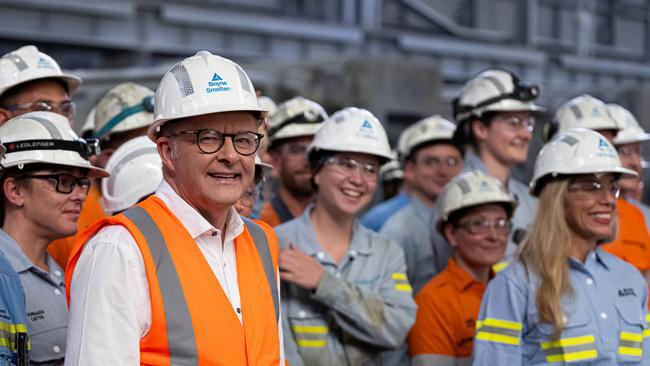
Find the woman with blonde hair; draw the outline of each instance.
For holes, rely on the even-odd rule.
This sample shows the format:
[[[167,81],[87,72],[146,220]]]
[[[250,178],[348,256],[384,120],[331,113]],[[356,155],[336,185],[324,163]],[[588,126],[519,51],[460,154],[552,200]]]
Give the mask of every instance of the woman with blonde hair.
[[[616,200],[620,193],[619,178],[636,174],[622,167],[615,149],[602,135],[587,129],[573,129],[558,134],[538,154],[530,192],[539,198],[538,212],[527,237],[518,251],[517,260],[491,282],[482,301],[474,347],[473,365],[545,365],[549,364],[648,365],[650,361],[650,344],[647,313],[648,289],[641,275],[634,267],[603,251],[600,244],[614,238],[616,229]]]

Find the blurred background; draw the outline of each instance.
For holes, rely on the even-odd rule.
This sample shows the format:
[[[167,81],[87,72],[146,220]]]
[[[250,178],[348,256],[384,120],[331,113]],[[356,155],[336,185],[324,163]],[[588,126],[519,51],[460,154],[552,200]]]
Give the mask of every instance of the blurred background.
[[[330,113],[342,107],[353,105],[371,110],[386,126],[393,143],[403,127],[421,118],[437,113],[451,119],[450,103],[468,78],[489,67],[504,67],[518,74],[521,78],[541,84],[540,103],[553,112],[559,104],[579,94],[589,93],[608,102],[616,102],[631,110],[645,129],[650,129],[650,64],[650,2],[641,0],[199,0],[0,0],[0,50],[3,54],[26,44],[33,44],[56,60],[64,68],[82,77],[85,83],[73,97],[78,106],[75,127],[80,127],[88,111],[108,88],[122,81],[135,81],[155,89],[162,74],[174,63],[202,49],[233,59],[247,70],[256,88],[279,103],[295,95],[302,95],[321,103]],[[541,144],[538,122],[530,154],[534,157]],[[532,168],[532,160],[515,173],[525,180]]]

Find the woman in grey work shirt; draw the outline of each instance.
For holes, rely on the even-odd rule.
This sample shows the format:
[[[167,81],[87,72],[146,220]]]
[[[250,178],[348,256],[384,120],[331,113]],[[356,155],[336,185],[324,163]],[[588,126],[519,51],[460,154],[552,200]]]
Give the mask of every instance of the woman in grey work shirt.
[[[58,365],[63,363],[67,326],[68,310],[65,298],[65,286],[63,282],[63,270],[47,253],[46,249],[51,241],[74,234],[77,230],[77,221],[90,184],[88,176],[106,176],[105,171],[91,166],[88,160],[91,150],[84,140],[78,138],[72,130],[66,117],[49,112],[31,112],[12,119],[0,126],[0,139],[4,154],[0,161],[0,169],[2,189],[0,249],[19,276],[25,292],[27,312],[27,330],[31,347],[29,353],[30,365]]]
[[[333,115],[323,123],[309,149],[309,158],[317,191],[315,203],[307,208],[303,215],[277,227],[276,231],[281,248],[279,264],[284,293],[283,305],[285,348],[286,356],[291,365],[378,365],[381,351],[398,348],[404,344],[406,336],[415,319],[415,305],[407,278],[403,251],[395,242],[362,226],[357,218],[358,213],[369,203],[376,187],[379,166],[390,157],[390,149],[385,132],[379,121],[368,111],[355,108],[347,108]]]

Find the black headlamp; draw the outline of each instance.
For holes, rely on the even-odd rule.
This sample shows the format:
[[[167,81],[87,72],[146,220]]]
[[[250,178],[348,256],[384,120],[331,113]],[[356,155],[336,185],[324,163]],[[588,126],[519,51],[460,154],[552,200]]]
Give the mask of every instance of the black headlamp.
[[[28,151],[39,150],[64,150],[76,152],[84,159],[87,160],[93,155],[98,155],[99,151],[99,147],[97,139],[89,143],[82,139],[72,141],[62,140],[42,139],[40,140],[23,140],[4,143],[2,145],[6,149],[5,154]]]

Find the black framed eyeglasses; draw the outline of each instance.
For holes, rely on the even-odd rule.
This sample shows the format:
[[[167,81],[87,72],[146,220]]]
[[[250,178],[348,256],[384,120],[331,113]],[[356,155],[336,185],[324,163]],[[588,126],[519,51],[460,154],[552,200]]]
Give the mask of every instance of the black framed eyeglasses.
[[[68,119],[72,119],[76,111],[76,105],[73,101],[66,101],[60,102],[40,101],[11,106],[7,109],[13,112],[17,110],[40,111],[44,111],[57,113],[67,117]]]
[[[86,195],[90,188],[91,182],[88,177],[76,177],[70,174],[62,174],[51,174],[47,175],[33,174],[16,177],[18,179],[37,179],[46,180],[50,182],[58,193],[69,194],[73,192],[78,185]]]
[[[254,154],[259,147],[261,139],[265,136],[258,133],[249,131],[236,133],[237,134],[225,134],[213,129],[207,128],[209,129],[189,130],[173,133],[171,132],[167,134],[168,136],[191,135],[196,135],[196,143],[201,152],[208,154],[216,153],[221,149],[227,137],[231,137],[235,151],[241,155],[246,156]]]

